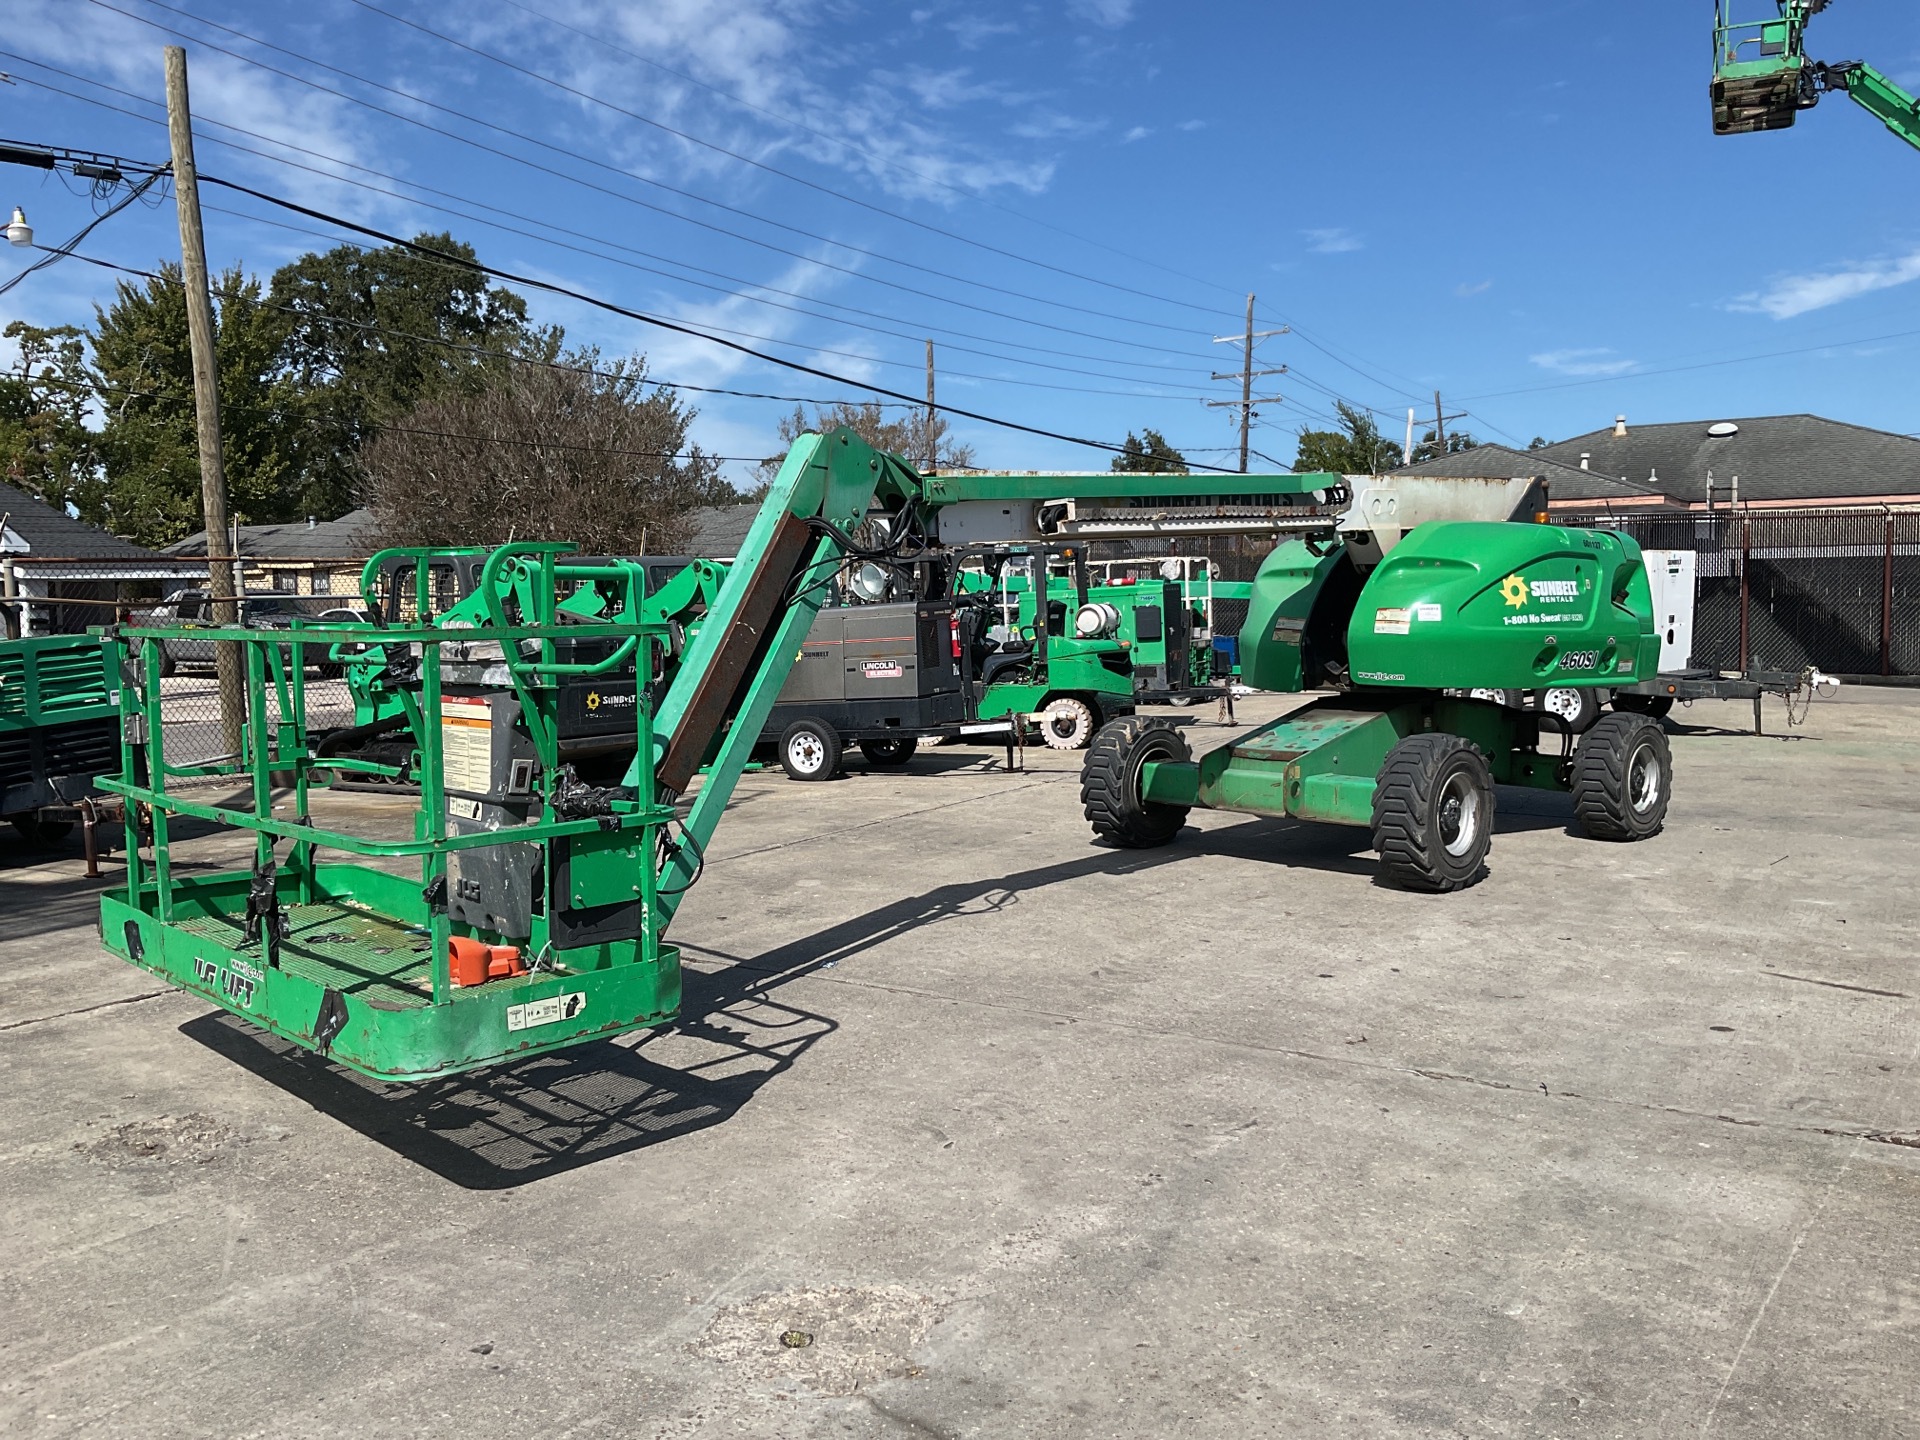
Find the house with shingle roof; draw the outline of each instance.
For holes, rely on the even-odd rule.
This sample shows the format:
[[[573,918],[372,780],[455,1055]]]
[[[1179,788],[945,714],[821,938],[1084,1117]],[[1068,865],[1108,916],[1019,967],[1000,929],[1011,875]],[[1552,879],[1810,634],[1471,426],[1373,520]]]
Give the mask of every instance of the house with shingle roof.
[[[205,580],[205,565],[158,554],[73,517],[14,486],[0,482],[0,624],[8,634],[76,633],[111,622],[138,590],[154,590],[154,583],[189,583]]]

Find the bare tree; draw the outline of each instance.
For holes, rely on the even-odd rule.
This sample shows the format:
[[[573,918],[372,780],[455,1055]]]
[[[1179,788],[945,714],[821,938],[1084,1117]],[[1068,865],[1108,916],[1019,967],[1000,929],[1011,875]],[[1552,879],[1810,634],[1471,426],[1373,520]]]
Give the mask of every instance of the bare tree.
[[[695,412],[663,389],[648,390],[643,356],[603,365],[596,350],[569,353],[558,364],[509,363],[476,392],[431,398],[383,428],[361,453],[381,541],[395,545],[473,545],[532,539],[573,541],[586,553],[673,552],[690,540],[692,510],[738,496],[719,476],[717,463],[686,439]]]
[[[941,414],[912,406],[900,419],[887,420],[885,410],[877,401],[857,405],[842,401],[829,407],[817,408],[810,419],[801,405],[776,423],[783,453],[758,462],[753,479],[764,490],[777,473],[787,448],[804,432],[822,433],[841,426],[852,430],[874,448],[897,454],[917,464],[933,455],[936,469],[964,469],[971,466],[976,452],[971,445],[953,442],[950,424]]]

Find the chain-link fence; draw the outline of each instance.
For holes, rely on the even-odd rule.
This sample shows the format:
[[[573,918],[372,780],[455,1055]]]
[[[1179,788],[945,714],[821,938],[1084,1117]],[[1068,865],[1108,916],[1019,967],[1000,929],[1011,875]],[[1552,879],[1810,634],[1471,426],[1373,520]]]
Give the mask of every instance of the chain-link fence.
[[[1628,514],[1581,522],[1625,531],[1648,550],[1693,550],[1698,565],[1692,664],[1708,669],[1793,671],[1812,666],[1839,676],[1920,677],[1920,508],[1853,508],[1818,510],[1726,510],[1682,515]]]

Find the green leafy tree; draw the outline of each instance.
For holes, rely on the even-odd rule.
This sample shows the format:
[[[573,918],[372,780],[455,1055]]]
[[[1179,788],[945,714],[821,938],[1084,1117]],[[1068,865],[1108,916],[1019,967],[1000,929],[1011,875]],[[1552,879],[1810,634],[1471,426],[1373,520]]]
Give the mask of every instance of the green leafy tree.
[[[159,546],[202,529],[201,492],[185,293],[178,265],[165,265],[151,282],[119,282],[112,305],[96,309],[92,337],[94,381],[105,419],[98,440],[105,476],[100,504],[82,504],[83,515],[141,543]],[[316,512],[301,481],[302,397],[281,370],[280,355],[286,328],[279,313],[267,305],[259,283],[236,266],[220,274],[212,285],[223,448],[230,509],[238,523],[285,521]]]
[[[413,243],[434,253],[426,256],[399,245],[364,251],[351,245],[305,255],[274,273],[268,295],[286,326],[279,361],[301,401],[309,445],[302,476],[306,505],[318,513],[337,514],[349,507],[361,479],[356,458],[384,424],[398,420],[431,398],[479,394],[497,382],[510,355],[552,360],[564,344],[561,328],[533,325],[521,295],[489,283],[472,247],[445,234],[420,234]]]
[[[1451,432],[1445,437],[1444,449],[1437,439],[1435,431],[1430,429],[1424,434],[1422,439],[1415,447],[1410,463],[1419,463],[1446,454],[1456,454],[1477,448],[1480,442],[1469,433],[1464,431]]]
[[[86,419],[94,388],[85,363],[85,332],[74,326],[41,328],[16,320],[7,325],[3,335],[17,345],[18,355],[13,367],[0,373],[0,478],[58,509],[70,506],[89,519],[99,515],[105,503],[97,440]]]
[[[1370,413],[1338,400],[1333,403],[1341,425],[1340,430],[1303,430],[1299,433],[1297,454],[1292,469],[1298,473],[1319,472],[1362,475],[1381,474],[1399,467],[1402,462],[1402,445],[1383,437]]]
[[[1188,473],[1188,465],[1184,455],[1168,443],[1160,432],[1146,427],[1139,438],[1129,431],[1120,454],[1114,456],[1111,463],[1111,471],[1126,473]]]
[[[1536,436],[1529,442],[1528,449],[1530,451],[1540,450],[1547,447],[1551,443],[1541,436]]]

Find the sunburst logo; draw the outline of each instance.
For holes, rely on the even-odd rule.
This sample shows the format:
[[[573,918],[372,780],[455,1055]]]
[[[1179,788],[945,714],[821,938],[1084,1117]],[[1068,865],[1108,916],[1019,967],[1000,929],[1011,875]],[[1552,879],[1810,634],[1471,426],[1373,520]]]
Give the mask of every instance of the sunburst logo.
[[[1515,608],[1525,607],[1528,599],[1528,589],[1525,581],[1519,575],[1510,575],[1501,582],[1500,591],[1506,603]]]
[[[601,702],[601,698],[598,692],[589,692],[585,701],[586,708],[590,711],[597,710],[600,706]]]

